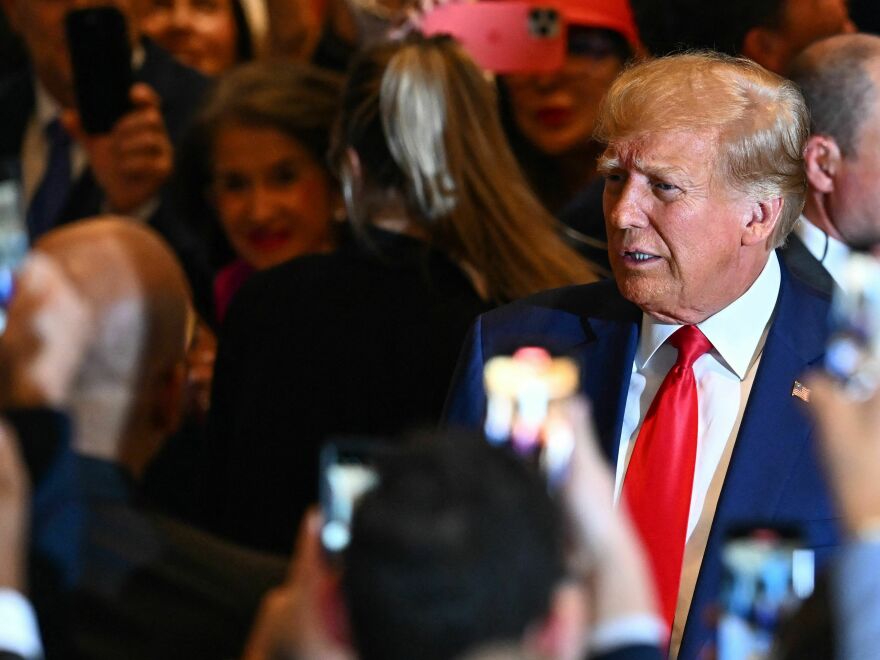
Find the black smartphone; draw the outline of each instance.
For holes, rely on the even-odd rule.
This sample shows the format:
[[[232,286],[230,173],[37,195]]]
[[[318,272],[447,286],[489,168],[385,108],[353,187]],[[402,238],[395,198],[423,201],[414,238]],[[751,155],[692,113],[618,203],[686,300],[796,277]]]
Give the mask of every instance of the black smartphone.
[[[780,625],[813,590],[815,581],[815,563],[813,550],[804,548],[799,529],[793,526],[751,525],[729,530],[722,552],[723,571],[721,605],[718,626],[718,660],[764,659],[771,656],[774,640]]]
[[[130,90],[133,83],[132,50],[125,18],[119,10],[110,6],[101,6],[70,11],[66,16],[66,32],[72,67],[76,101],[83,128],[89,134],[101,134],[109,132],[120,118],[131,109]]]
[[[338,557],[349,544],[351,520],[358,500],[379,482],[378,464],[383,457],[388,455],[389,449],[386,444],[379,441],[363,439],[343,439],[329,442],[323,447],[320,456],[320,501],[323,518],[323,526],[321,532],[321,543],[326,553],[332,557]]]

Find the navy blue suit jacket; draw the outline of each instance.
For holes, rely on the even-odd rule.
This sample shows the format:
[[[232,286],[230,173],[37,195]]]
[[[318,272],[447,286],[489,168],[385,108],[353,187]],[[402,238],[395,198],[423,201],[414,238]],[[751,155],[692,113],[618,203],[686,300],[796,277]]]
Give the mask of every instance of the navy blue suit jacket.
[[[805,403],[791,395],[793,382],[822,358],[827,337],[828,297],[790,274],[783,265],[781,288],[772,322],[720,496],[695,590],[681,648],[680,658],[695,658],[704,644],[711,639],[712,631],[703,619],[706,608],[717,599],[722,574],[721,551],[725,530],[739,523],[795,523],[802,527],[807,544],[815,549],[821,563],[839,541],[839,527],[811,439],[813,430]],[[621,296],[613,281],[548,291],[481,316],[471,331],[447,402],[446,419],[453,425],[479,426],[486,410],[481,374],[486,359],[526,344],[544,345],[556,354],[567,354],[579,362],[582,388],[592,402],[597,431],[605,454],[612,465],[617,459],[623,414],[640,331],[641,311]]]

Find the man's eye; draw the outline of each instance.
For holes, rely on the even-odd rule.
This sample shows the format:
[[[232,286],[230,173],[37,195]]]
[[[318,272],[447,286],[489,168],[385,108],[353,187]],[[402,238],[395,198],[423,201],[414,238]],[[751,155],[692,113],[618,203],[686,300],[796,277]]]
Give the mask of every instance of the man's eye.
[[[655,189],[659,190],[663,192],[671,192],[677,190],[677,186],[673,184],[662,182],[656,182],[653,184]]]
[[[606,182],[613,183],[618,183],[623,181],[623,177],[620,173],[612,172],[606,172],[604,175]]]

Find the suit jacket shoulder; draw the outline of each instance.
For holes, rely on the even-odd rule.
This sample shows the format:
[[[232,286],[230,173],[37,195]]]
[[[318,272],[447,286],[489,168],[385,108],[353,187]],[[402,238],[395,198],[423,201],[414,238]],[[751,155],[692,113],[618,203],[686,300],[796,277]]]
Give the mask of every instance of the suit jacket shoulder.
[[[810,252],[797,234],[791,233],[788,238],[785,246],[778,251],[786,266],[794,277],[799,279],[821,293],[827,295],[831,295],[835,288],[835,281],[817,258]]]
[[[628,381],[628,371],[620,369],[620,364],[631,363],[642,311],[621,296],[614,282],[609,280],[586,285],[574,286],[546,291],[502,307],[479,317],[466,338],[445,406],[444,419],[449,425],[479,428],[485,414],[486,402],[483,388],[482,373],[486,362],[495,355],[509,354],[523,346],[531,345],[544,347],[553,354],[573,357],[581,366],[581,383],[585,392],[592,400],[602,442],[609,452],[615,446],[614,427],[617,423],[616,412],[622,386]]]

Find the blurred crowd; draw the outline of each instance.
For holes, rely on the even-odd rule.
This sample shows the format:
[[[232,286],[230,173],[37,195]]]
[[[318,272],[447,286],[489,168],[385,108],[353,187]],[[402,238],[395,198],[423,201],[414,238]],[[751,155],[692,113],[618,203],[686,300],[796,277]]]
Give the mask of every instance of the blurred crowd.
[[[0,195],[14,190],[18,218],[0,217],[0,262],[15,221],[29,238],[0,335],[0,658],[533,658],[639,660],[658,658],[880,658],[880,352],[880,281],[853,276],[854,259],[880,253],[880,13],[873,0],[478,0],[0,0]],[[758,542],[793,529],[798,552],[809,552],[809,597],[761,619],[770,577],[752,594],[742,618],[766,627],[765,649],[735,643],[740,620],[724,607],[731,588],[730,534],[746,525]],[[328,546],[327,445],[361,442],[377,454],[376,483],[357,498],[342,552]],[[555,396],[553,380],[518,391],[513,378],[487,393],[489,359],[536,345],[575,364],[577,395]],[[126,81],[116,115],[108,61],[77,67],[76,55],[111,37],[106,26],[78,44],[71,15],[101,17],[121,20]],[[860,310],[847,376],[824,369],[843,301]],[[563,469],[553,480],[520,454],[522,434],[543,448],[561,447]],[[488,43],[512,63],[489,71],[477,51]],[[516,54],[537,35],[547,59],[559,45],[557,63]],[[430,16],[459,17],[426,35]],[[496,423],[494,443],[482,433],[487,416]],[[105,130],[93,126],[105,110],[112,119]],[[550,369],[531,353],[528,369]],[[799,589],[791,573],[782,596]]]

